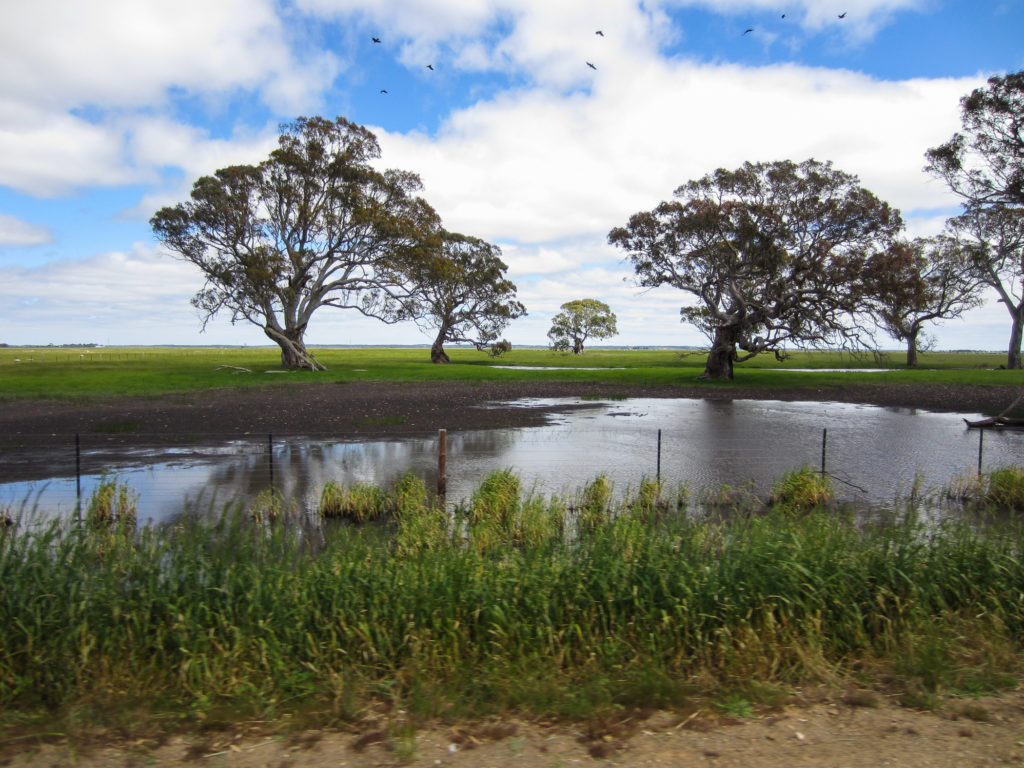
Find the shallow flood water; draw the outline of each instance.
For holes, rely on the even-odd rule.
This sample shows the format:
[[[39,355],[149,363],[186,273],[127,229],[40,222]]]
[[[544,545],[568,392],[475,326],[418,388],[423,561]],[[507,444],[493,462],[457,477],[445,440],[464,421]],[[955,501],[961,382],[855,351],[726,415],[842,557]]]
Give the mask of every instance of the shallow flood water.
[[[1011,464],[1024,464],[1024,431],[967,430],[961,415],[845,404],[743,400],[645,399],[582,404],[574,399],[520,401],[519,407],[564,405],[545,427],[447,432],[448,501],[466,500],[488,472],[510,468],[520,475],[524,487],[542,495],[572,495],[598,475],[607,475],[620,494],[659,472],[658,432],[661,431],[660,478],[669,485],[684,483],[693,492],[748,483],[762,496],[782,474],[805,465],[820,469],[824,438],[825,466],[843,499],[881,506],[907,497],[918,475],[927,491],[978,470],[979,440],[983,440],[983,471]],[[34,508],[44,514],[74,514],[80,498],[83,507],[103,476],[116,477],[137,492],[140,520],[168,521],[187,508],[217,512],[233,501],[247,501],[272,484],[312,510],[326,481],[347,484],[358,482],[387,486],[410,470],[436,487],[438,439],[432,437],[358,442],[293,438],[274,441],[272,452],[265,439],[175,450],[138,450],[128,459],[111,464],[98,449],[83,453],[82,476],[0,483],[0,506]]]

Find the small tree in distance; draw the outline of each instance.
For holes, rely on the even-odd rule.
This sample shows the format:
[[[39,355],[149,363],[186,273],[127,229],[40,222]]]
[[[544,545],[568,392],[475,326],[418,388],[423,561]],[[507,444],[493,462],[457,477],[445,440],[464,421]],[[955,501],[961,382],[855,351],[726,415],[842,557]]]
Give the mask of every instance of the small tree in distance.
[[[607,304],[595,299],[586,298],[567,302],[561,305],[562,311],[553,318],[552,326],[547,335],[551,340],[551,348],[561,351],[572,350],[573,354],[583,354],[584,343],[588,338],[601,339],[609,338],[617,334],[616,317]]]
[[[501,260],[501,249],[478,238],[442,231],[440,248],[430,257],[410,261],[403,266],[403,276],[408,294],[404,299],[391,301],[395,319],[411,318],[424,330],[435,334],[430,356],[433,363],[449,363],[450,359],[442,346],[446,343],[470,343],[480,350],[490,347],[492,356],[496,356],[511,348],[510,343],[498,340],[501,333],[511,321],[526,314],[526,307],[516,299],[516,285],[505,277],[507,265]]]
[[[891,336],[907,345],[906,363],[908,367],[917,367],[918,352],[929,348],[923,337],[923,328],[926,323],[961,317],[964,313],[981,305],[981,282],[973,271],[970,253],[949,236],[935,238],[916,238],[912,241],[895,243],[893,247],[872,257],[865,272],[869,287],[867,300],[872,313]]]

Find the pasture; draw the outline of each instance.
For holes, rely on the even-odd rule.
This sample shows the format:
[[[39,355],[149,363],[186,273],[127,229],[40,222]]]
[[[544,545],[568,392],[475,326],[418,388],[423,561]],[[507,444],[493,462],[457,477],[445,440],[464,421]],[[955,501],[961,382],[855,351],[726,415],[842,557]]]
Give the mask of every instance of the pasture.
[[[375,381],[571,381],[646,387],[684,385],[705,387],[819,389],[855,384],[941,384],[955,386],[1024,385],[1024,372],[1000,370],[1005,354],[972,352],[922,353],[919,369],[906,370],[899,350],[877,356],[818,351],[795,351],[782,363],[767,354],[737,366],[733,382],[698,381],[705,359],[704,352],[673,349],[589,349],[581,356],[538,348],[514,349],[498,359],[471,348],[449,348],[452,365],[432,365],[428,349],[416,347],[315,348],[314,355],[329,368],[326,372],[281,371],[278,348],[269,347],[16,347],[0,348],[0,401],[9,402],[27,398],[77,400],[124,396],[156,396],[213,389],[316,382]]]

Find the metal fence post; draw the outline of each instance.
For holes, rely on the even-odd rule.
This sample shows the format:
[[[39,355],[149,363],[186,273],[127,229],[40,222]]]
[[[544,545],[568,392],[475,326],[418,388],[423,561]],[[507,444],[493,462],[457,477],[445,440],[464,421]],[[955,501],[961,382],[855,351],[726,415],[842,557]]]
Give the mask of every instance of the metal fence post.
[[[268,433],[268,457],[269,473],[270,486],[273,491],[275,485],[273,453],[273,440],[272,433]]]
[[[985,428],[980,426],[979,431],[978,462],[978,472],[979,478],[982,474],[983,460],[983,448]]]
[[[438,495],[442,498],[446,496],[447,483],[446,472],[446,429],[440,429],[438,435],[438,468],[437,491]]]
[[[826,473],[826,458],[827,436],[827,428],[823,428],[822,438],[821,459],[821,474],[823,477]]]
[[[657,457],[656,480],[660,486],[661,464],[662,440],[662,430],[658,428],[657,437]]]
[[[76,516],[81,523],[81,459],[80,434],[75,432],[75,449],[76,471]]]

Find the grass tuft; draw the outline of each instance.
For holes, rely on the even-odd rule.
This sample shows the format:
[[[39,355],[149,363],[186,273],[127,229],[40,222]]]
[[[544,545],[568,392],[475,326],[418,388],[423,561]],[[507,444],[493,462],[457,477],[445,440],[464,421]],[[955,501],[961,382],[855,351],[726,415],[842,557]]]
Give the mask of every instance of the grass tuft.
[[[832,482],[828,477],[806,466],[788,473],[773,485],[769,503],[774,508],[799,512],[805,512],[830,505],[835,501],[836,495]]]

